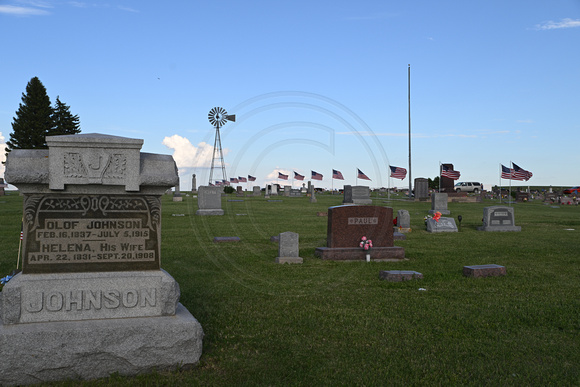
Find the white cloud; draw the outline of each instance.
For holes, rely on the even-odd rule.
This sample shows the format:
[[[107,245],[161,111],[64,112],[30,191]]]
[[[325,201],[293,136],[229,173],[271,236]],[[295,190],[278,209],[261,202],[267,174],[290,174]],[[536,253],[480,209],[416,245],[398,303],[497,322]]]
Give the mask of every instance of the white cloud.
[[[170,137],[165,137],[162,142],[167,147],[174,150],[173,157],[179,169],[180,168],[192,168],[202,167],[210,168],[213,154],[213,146],[204,142],[199,143],[196,147],[186,138],[176,134]],[[230,151],[224,147],[223,151],[224,157]]]
[[[44,15],[51,14],[47,11],[39,8],[24,7],[9,5],[0,5],[0,14],[7,14],[21,16]]]
[[[580,27],[580,19],[565,18],[558,22],[552,21],[547,21],[537,25],[534,27],[538,30],[546,30],[566,28],[571,28]]]

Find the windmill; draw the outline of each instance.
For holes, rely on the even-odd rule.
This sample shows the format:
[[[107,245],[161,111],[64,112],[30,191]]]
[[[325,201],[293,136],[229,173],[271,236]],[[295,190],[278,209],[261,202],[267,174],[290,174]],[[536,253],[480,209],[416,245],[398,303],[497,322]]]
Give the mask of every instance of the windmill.
[[[215,135],[212,159],[211,168],[210,167],[209,185],[212,185],[213,180],[214,176],[213,174],[215,165],[216,158],[220,164],[221,162],[222,178],[227,183],[227,178],[223,156],[220,133],[219,129],[228,121],[235,122],[235,115],[228,115],[225,109],[220,107],[215,107],[208,113],[208,118],[211,124],[215,127],[216,131]],[[216,152],[218,153],[216,156]]]

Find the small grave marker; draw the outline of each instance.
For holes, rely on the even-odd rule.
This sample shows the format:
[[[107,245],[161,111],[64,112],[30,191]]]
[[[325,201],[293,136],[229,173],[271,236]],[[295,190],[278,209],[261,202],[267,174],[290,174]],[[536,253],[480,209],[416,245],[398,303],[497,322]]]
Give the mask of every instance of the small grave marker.
[[[498,276],[502,276],[506,275],[506,267],[495,264],[486,264],[488,265],[483,265],[463,266],[463,274],[464,276],[477,278],[482,277]]]
[[[279,245],[278,256],[274,261],[281,264],[286,263],[303,263],[303,258],[299,257],[299,234],[292,232],[284,232],[279,234]]]

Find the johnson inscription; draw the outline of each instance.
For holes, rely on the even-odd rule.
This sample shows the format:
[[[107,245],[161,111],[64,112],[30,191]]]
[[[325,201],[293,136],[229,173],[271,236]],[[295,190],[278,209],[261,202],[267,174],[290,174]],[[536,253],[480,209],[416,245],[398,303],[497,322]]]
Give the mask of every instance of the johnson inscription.
[[[31,273],[138,270],[159,268],[159,232],[160,202],[158,197],[152,196],[78,195],[30,195],[25,198],[24,246],[24,272]]]

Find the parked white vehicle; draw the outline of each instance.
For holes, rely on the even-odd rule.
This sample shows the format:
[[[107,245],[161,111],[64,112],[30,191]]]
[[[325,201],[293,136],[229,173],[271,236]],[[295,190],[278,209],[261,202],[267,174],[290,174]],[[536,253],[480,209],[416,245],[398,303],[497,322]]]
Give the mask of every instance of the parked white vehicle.
[[[455,184],[454,188],[456,192],[469,192],[478,193],[482,191],[483,191],[483,184],[482,184],[478,182],[459,182]]]

